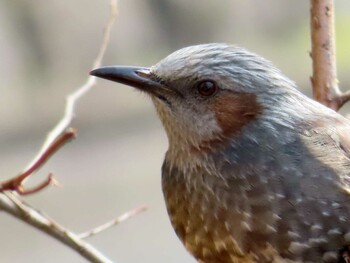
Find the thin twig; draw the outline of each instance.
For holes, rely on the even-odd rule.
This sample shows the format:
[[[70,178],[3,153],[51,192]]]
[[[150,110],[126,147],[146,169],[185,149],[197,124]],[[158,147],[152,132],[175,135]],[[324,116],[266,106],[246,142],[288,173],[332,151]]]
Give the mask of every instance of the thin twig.
[[[29,224],[41,231],[46,233],[70,247],[91,262],[102,263],[112,263],[112,261],[106,257],[93,247],[84,241],[80,239],[77,235],[69,231],[38,211],[31,207],[27,204],[25,204],[12,194],[9,192],[4,193],[0,193],[0,208],[17,218],[24,222]]]
[[[22,185],[17,188],[16,192],[21,195],[29,195],[35,193],[36,193],[51,185],[58,186],[61,184],[55,178],[52,173],[50,173],[45,181],[44,181],[38,185],[30,189],[25,189]]]
[[[95,228],[85,232],[78,235],[79,238],[82,239],[88,238],[100,233],[101,232],[106,230],[121,223],[138,214],[146,210],[148,206],[144,205],[143,205],[127,212],[116,218],[106,223]]]
[[[90,90],[96,83],[96,77],[92,76],[88,76],[86,83],[80,87],[74,92],[67,96],[66,103],[65,111],[63,117],[53,129],[49,133],[46,139],[39,152],[27,167],[31,167],[41,156],[52,143],[70,124],[75,116],[75,106],[78,100]],[[93,69],[101,65],[103,57],[108,46],[112,27],[116,18],[118,12],[117,0],[111,0],[110,5],[110,16],[104,31],[102,43],[99,50],[98,54],[93,64]]]
[[[68,142],[76,136],[76,131],[73,129],[68,129],[63,133],[58,136],[45,150],[33,164],[29,167],[22,173],[17,176],[6,181],[0,184],[0,191],[4,191],[9,190],[15,191],[22,195],[35,193],[43,189],[47,186],[56,182],[56,181],[51,173],[46,180],[37,186],[31,189],[26,190],[23,184],[26,179],[46,163],[49,159],[51,157],[62,147]]]
[[[314,98],[321,103],[337,111],[345,102],[349,100],[349,96],[344,96],[338,86],[335,51],[335,43],[334,10],[334,0],[311,0],[310,21],[311,19],[311,32],[312,52],[310,53],[313,65],[313,75],[311,78]]]
[[[49,175],[48,179],[34,188],[25,190],[23,186],[23,181],[35,172],[39,168],[63,145],[76,134],[73,132],[65,132],[74,117],[74,111],[75,105],[79,99],[95,85],[96,81],[95,77],[91,76],[87,79],[86,83],[66,98],[67,99],[64,116],[48,135],[41,149],[35,158],[19,176],[0,185],[0,210],[5,211],[9,213],[18,219],[44,232],[70,247],[91,262],[111,263],[111,261],[93,247],[81,239],[76,235],[58,224],[47,216],[21,201],[13,192],[4,190],[14,190],[22,194],[28,194],[40,191],[48,185],[54,182],[52,175]],[[111,29],[116,17],[117,11],[117,0],[111,0],[111,13],[104,34],[100,50],[94,63],[94,67],[100,65],[104,54],[108,45]]]
[[[350,91],[345,91],[347,92],[343,92],[338,98],[340,107],[339,108],[344,105],[344,104],[350,100]]]
[[[111,30],[115,20],[118,14],[118,9],[117,0],[111,0],[110,5],[110,14],[109,21],[108,21],[104,30],[102,45],[101,45],[97,56],[93,64],[93,68],[97,68],[97,67],[101,66],[102,60],[108,46],[111,33]]]

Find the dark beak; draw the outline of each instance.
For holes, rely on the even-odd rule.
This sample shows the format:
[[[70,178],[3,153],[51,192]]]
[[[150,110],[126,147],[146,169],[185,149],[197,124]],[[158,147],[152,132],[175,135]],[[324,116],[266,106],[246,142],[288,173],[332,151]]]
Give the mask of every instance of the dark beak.
[[[164,100],[167,93],[172,92],[169,88],[159,82],[151,72],[149,68],[141,67],[119,66],[108,66],[95,69],[90,72],[91,75],[113,81],[128,85],[151,94],[163,100]]]

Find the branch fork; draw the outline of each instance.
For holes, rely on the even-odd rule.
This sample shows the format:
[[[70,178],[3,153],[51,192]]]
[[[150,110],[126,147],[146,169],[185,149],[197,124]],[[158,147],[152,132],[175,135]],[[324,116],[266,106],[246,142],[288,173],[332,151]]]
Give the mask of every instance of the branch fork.
[[[344,93],[339,89],[337,76],[336,63],[335,41],[334,12],[334,0],[311,0],[310,20],[311,24],[311,36],[312,50],[310,54],[312,59],[313,69],[313,75],[310,79],[312,84],[314,98],[321,103],[336,111],[340,109],[346,102],[350,100],[350,91]]]
[[[49,145],[41,155],[23,172],[19,174],[19,175],[4,182],[0,186],[0,192],[5,191],[14,191],[21,195],[27,195],[39,192],[40,191],[50,185],[59,185],[58,181],[54,177],[52,173],[49,174],[46,180],[34,187],[29,189],[25,189],[24,184],[25,180],[27,179],[48,161],[50,157],[51,157],[62,147],[71,140],[76,137],[76,130],[70,128],[65,131]]]
[[[68,128],[74,117],[74,109],[77,101],[91,89],[96,83],[96,77],[89,76],[84,84],[67,97],[66,105],[64,115],[61,119],[48,135],[41,149],[37,155],[24,171],[18,175],[4,182],[0,182],[0,211],[4,211],[12,215],[18,219],[46,233],[74,250],[90,262],[105,263],[112,263],[112,261],[82,239],[95,235],[136,215],[141,212],[145,211],[146,206],[142,206],[125,213],[119,217],[85,233],[78,235],[65,228],[43,213],[32,207],[21,200],[18,195],[27,195],[39,192],[50,185],[59,185],[53,174],[49,174],[46,180],[31,188],[26,188],[24,185],[25,181],[39,169],[61,148],[74,138],[76,137],[76,129]],[[93,66],[95,68],[101,65],[102,59],[108,46],[111,30],[117,15],[117,0],[111,0],[110,5],[110,16],[105,29],[101,46]]]

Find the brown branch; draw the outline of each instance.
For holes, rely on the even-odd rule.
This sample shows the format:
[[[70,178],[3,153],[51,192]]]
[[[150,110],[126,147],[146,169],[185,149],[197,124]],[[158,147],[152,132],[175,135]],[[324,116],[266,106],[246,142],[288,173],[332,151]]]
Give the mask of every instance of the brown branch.
[[[68,129],[62,134],[60,134],[58,138],[50,144],[35,162],[22,173],[17,176],[6,181],[0,184],[0,191],[11,190],[23,195],[35,193],[43,189],[49,185],[56,182],[51,173],[46,180],[37,186],[31,189],[25,189],[23,184],[26,179],[35,172],[49,160],[49,158],[53,156],[59,149],[76,136],[76,131],[73,129]]]
[[[21,195],[29,195],[35,193],[36,193],[51,185],[58,186],[60,186],[60,184],[57,180],[52,173],[50,173],[45,181],[44,181],[38,185],[30,189],[24,189],[24,187],[20,185],[16,191],[16,192]]]
[[[0,184],[0,191],[11,190],[17,191],[20,194],[28,194],[38,192],[53,182],[53,177],[49,176],[46,181],[30,190],[25,190],[22,183],[35,171],[46,162],[48,158],[58,150],[62,146],[66,143],[66,141],[62,142],[59,140],[67,140],[70,135],[65,132],[72,121],[74,117],[74,110],[78,100],[90,90],[96,83],[96,77],[92,76],[89,76],[84,84],[71,94],[67,96],[64,115],[60,121],[57,124],[49,133],[41,148],[35,157],[25,169],[25,171],[18,176]],[[110,0],[110,15],[104,31],[103,38],[98,54],[93,64],[93,68],[100,66],[104,55],[108,46],[112,27],[117,15],[117,0]]]
[[[347,91],[343,93],[339,96],[338,100],[339,98],[339,102],[341,106],[345,104],[346,102],[350,100],[350,91]]]
[[[77,252],[82,256],[91,262],[102,263],[112,263],[112,261],[106,257],[89,244],[82,240],[75,234],[66,229],[55,222],[50,218],[24,203],[15,196],[10,192],[0,193],[0,208],[22,221],[31,225],[37,229],[48,234],[66,245],[70,247]]]
[[[311,9],[310,13],[311,21],[311,34],[312,50],[311,54],[313,65],[313,76],[311,77],[311,81],[313,89],[313,95],[316,100],[325,105],[337,111],[343,104],[349,100],[348,96],[343,96],[343,95],[338,86],[335,51],[334,6],[334,0],[311,0]]]
[[[100,233],[101,232],[106,230],[121,223],[138,214],[146,210],[148,206],[144,205],[143,205],[127,212],[116,218],[106,223],[95,228],[85,232],[78,235],[78,237],[82,239],[90,237]]]
[[[0,184],[0,211],[6,211],[18,219],[44,232],[70,247],[85,258],[91,262],[111,263],[112,261],[107,258],[93,247],[81,239],[75,234],[61,226],[45,215],[21,201],[13,192],[4,190],[13,190],[21,194],[29,194],[37,192],[55,182],[54,177],[50,174],[46,181],[31,189],[24,189],[23,182],[27,179],[45,163],[58,149],[75,136],[75,131],[65,131],[74,117],[74,109],[76,102],[96,84],[96,77],[90,76],[84,85],[67,97],[67,101],[63,118],[59,122],[56,126],[48,135],[41,149],[37,155],[27,167],[23,173],[16,177]],[[103,36],[103,40],[97,57],[94,63],[93,68],[100,65],[109,42],[110,33],[117,14],[117,0],[111,0],[111,13]]]

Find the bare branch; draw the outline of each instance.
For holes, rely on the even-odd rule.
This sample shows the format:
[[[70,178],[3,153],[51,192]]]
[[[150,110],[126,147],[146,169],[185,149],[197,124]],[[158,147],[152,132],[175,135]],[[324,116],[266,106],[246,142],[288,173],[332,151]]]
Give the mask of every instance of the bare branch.
[[[0,209],[5,211],[24,222],[29,224],[41,231],[44,232],[70,247],[91,262],[102,263],[112,263],[112,261],[107,258],[93,247],[84,241],[80,239],[77,235],[64,228],[49,218],[38,211],[31,207],[27,204],[25,204],[10,192],[5,193],[0,193]]]
[[[115,20],[118,14],[118,9],[117,0],[111,0],[110,5],[110,16],[106,26],[104,30],[103,39],[102,43],[97,56],[93,64],[93,68],[97,68],[97,67],[101,66],[102,60],[108,46],[111,33],[111,30]],[[95,80],[95,77],[91,77],[89,78],[94,78]]]
[[[0,192],[7,191],[14,191],[21,195],[27,195],[32,194],[38,192],[42,190],[50,185],[54,185],[58,184],[58,181],[54,178],[53,174],[50,173],[46,179],[46,180],[42,182],[36,186],[30,189],[25,189],[24,185],[23,185],[25,177],[23,179],[22,175],[12,178],[0,184]],[[28,174],[29,177],[32,174]]]
[[[335,55],[334,23],[333,0],[311,0],[311,30],[312,50],[311,54],[313,63],[313,78],[312,76],[313,93],[316,100],[334,109],[337,107],[333,103],[333,98],[340,93],[337,83]]]
[[[75,131],[72,135],[70,131],[65,131],[73,120],[75,106],[78,100],[90,90],[96,83],[96,77],[92,76],[89,76],[85,84],[83,85],[74,92],[67,96],[65,111],[64,115],[55,127],[50,131],[39,152],[25,169],[25,171],[18,176],[0,184],[0,191],[9,190],[14,190],[21,194],[27,194],[36,192],[48,186],[54,177],[50,176],[45,182],[34,188],[28,191],[24,190],[23,182],[48,160],[51,156],[53,154],[71,138],[75,137]],[[103,39],[97,56],[93,64],[93,68],[98,67],[101,63],[109,42],[112,27],[117,15],[117,0],[111,0],[110,4],[111,8],[110,15],[103,35]]]
[[[337,111],[348,99],[347,96],[343,96],[338,86],[335,51],[334,2],[333,0],[311,0],[311,9],[310,13],[311,17],[311,35],[312,49],[311,56],[313,64],[313,75],[311,78],[314,98],[321,103]]]
[[[144,205],[139,207],[138,207],[123,214],[117,218],[110,221],[93,229],[86,232],[82,233],[78,235],[79,238],[84,239],[93,236],[97,234],[121,223],[138,214],[146,210],[148,206]]]
[[[23,186],[19,186],[16,191],[18,194],[23,195],[29,195],[35,193],[36,193],[51,185],[57,186],[60,185],[58,181],[55,178],[52,173],[50,173],[45,181],[35,187],[34,187],[30,189],[25,189]]]
[[[15,177],[8,180],[8,181],[1,183],[0,187],[0,191],[11,190],[15,191],[22,195],[35,193],[43,189],[49,185],[55,182],[53,175],[49,175],[46,181],[33,188],[29,190],[26,190],[23,185],[24,181],[31,175],[39,169],[51,157],[64,145],[76,136],[76,131],[73,129],[68,129],[63,133],[58,136],[55,141],[52,142],[39,157],[35,162],[22,173]]]
[[[66,102],[65,112],[63,117],[53,129],[49,133],[42,147],[37,155],[27,167],[31,167],[40,157],[58,136],[68,127],[74,118],[74,114],[75,106],[78,100],[90,90],[96,83],[96,77],[92,76],[89,76],[85,84],[80,87],[75,91],[67,97]],[[117,0],[111,0],[110,5],[111,9],[109,19],[107,23],[104,31],[102,43],[99,50],[98,54],[93,64],[93,68],[98,67],[101,63],[109,42],[112,27],[116,18],[118,11],[117,4]]]
[[[15,194],[8,190],[13,190],[20,194],[31,194],[39,191],[51,184],[56,183],[51,173],[46,181],[31,189],[24,189],[23,182],[27,179],[45,163],[58,149],[75,136],[75,130],[66,130],[74,117],[74,109],[77,101],[95,85],[96,81],[96,77],[89,76],[85,84],[68,96],[66,104],[64,116],[48,135],[41,149],[37,155],[27,167],[24,172],[12,179],[0,184],[0,210],[5,211],[22,221],[27,223],[51,236],[70,247],[91,262],[111,263],[111,261],[93,247],[81,239],[75,234],[64,228],[47,216],[21,201]],[[103,40],[97,57],[93,65],[94,68],[100,65],[109,42],[111,30],[117,14],[117,0],[111,0],[111,13],[103,36]]]

